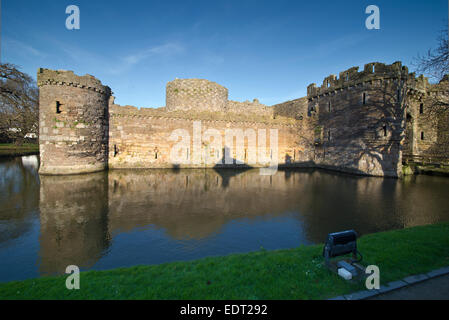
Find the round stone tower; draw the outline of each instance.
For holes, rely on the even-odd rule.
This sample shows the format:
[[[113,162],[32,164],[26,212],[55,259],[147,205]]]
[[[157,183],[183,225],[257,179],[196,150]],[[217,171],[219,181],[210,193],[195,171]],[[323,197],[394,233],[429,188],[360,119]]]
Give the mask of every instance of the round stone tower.
[[[203,79],[176,79],[166,84],[166,107],[168,111],[184,110],[207,111],[225,111],[228,98],[228,90],[224,87],[214,82]]]
[[[59,71],[39,68],[37,76],[37,81],[39,89],[39,116],[40,174],[73,174],[100,171],[106,169],[108,164],[108,120],[109,116],[108,101],[111,94],[110,88],[102,85],[100,81],[90,75],[78,76],[71,71],[57,70]]]

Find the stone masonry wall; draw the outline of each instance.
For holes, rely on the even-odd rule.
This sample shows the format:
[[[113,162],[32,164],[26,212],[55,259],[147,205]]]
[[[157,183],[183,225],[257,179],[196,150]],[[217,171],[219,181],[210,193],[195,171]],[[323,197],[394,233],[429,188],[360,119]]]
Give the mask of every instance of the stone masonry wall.
[[[255,114],[272,117],[273,112],[273,108],[267,106],[259,102],[258,99],[254,99],[252,102],[248,101],[240,102],[236,101],[228,100],[226,106],[226,112],[230,112],[238,114]]]
[[[214,82],[203,79],[176,79],[167,83],[166,90],[166,105],[167,111],[180,110],[192,110],[190,109],[208,111],[223,111],[225,110],[228,97],[228,90],[224,87]]]
[[[404,138],[405,120],[405,113],[401,105],[406,86],[409,78],[408,70],[399,63],[395,63],[389,66],[377,63],[366,64],[363,72],[357,72],[357,66],[341,73],[339,79],[332,75],[324,79],[322,86],[318,88],[313,84],[308,87],[309,105],[308,109],[309,117],[314,120],[315,144],[315,162],[318,166],[367,175],[398,177],[402,175],[402,158],[401,147]]]
[[[229,148],[232,158],[236,160],[235,165],[239,165],[239,160],[248,164],[252,155],[256,154],[256,150],[249,147],[247,135],[244,141],[244,150],[242,154],[236,154],[234,145],[227,145],[225,139],[226,130],[240,130],[244,132],[248,129],[254,133],[257,141],[258,129],[265,129],[266,145],[266,157],[273,155],[270,144],[270,129],[278,129],[278,163],[282,165],[307,164],[311,155],[311,147],[305,138],[309,131],[305,123],[292,124],[261,122],[218,120],[175,118],[170,116],[169,112],[164,115],[153,115],[145,110],[140,110],[136,108],[113,105],[110,108],[109,168],[144,168],[153,167],[162,168],[185,167],[215,167],[224,166],[223,159],[223,149]],[[177,130],[185,130],[190,137],[189,146],[183,158],[187,163],[174,164],[169,154],[173,147],[180,140],[176,135],[172,142],[170,137]],[[194,135],[193,130],[195,122],[200,124],[202,137],[207,129],[217,129],[222,140],[220,149],[213,142],[215,138],[203,139],[199,152],[194,153]],[[250,166],[259,167],[259,163],[251,163]],[[195,153],[200,158],[194,159]]]
[[[39,139],[40,149],[40,174],[62,174],[88,172],[103,170],[107,167],[108,129],[108,102],[110,94],[110,89],[102,85],[100,81],[88,75],[82,77],[75,75],[70,71],[56,71],[45,69],[38,69],[38,85],[40,90],[39,101],[40,135]]]
[[[402,173],[402,156],[432,158],[437,162],[449,162],[448,113],[434,113],[435,100],[448,101],[449,89],[447,79],[436,85],[430,85],[425,77],[417,77],[398,61],[390,65],[379,63],[368,63],[360,73],[357,67],[326,77],[320,87],[315,84],[308,85],[306,97],[267,107],[257,100],[241,102],[228,100],[228,90],[217,83],[202,79],[177,79],[167,84],[167,107],[142,109],[130,106],[123,107],[115,104],[110,89],[92,76],[76,76],[73,72],[38,69],[38,82],[40,93],[40,126],[41,174],[83,173],[111,168],[168,168],[223,167],[223,150],[230,150],[234,163],[229,166],[252,167],[264,166],[260,162],[256,163],[257,151],[249,145],[249,140],[259,141],[259,130],[265,130],[265,156],[282,166],[305,166],[320,167],[366,175],[400,177]],[[180,162],[174,163],[169,154],[180,140],[179,131],[190,136]],[[236,154],[234,147],[238,139],[225,141],[226,131],[245,132],[242,153]],[[278,152],[277,159],[269,138],[270,129],[278,129]],[[219,148],[211,136],[203,137],[206,131],[214,130],[222,142]],[[194,143],[198,133],[201,138],[200,146]]]
[[[449,164],[449,111],[447,107],[449,104],[449,84],[446,79],[437,84],[429,86],[429,91],[416,97],[410,101],[407,116],[407,131],[410,137],[407,140],[408,143],[404,152],[409,160],[425,163],[442,163]]]
[[[289,101],[279,104],[272,106],[274,118],[281,116],[299,120],[303,120],[307,115],[308,102],[306,97],[301,98]]]

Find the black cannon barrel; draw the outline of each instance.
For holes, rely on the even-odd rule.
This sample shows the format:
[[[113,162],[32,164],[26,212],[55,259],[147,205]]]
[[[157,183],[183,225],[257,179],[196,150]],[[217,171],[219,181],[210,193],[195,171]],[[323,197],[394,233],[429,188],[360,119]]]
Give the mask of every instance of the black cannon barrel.
[[[357,233],[353,230],[348,230],[346,231],[338,232],[329,234],[328,237],[328,241],[335,245],[340,244],[346,244],[350,242],[358,240],[357,239]]]
[[[357,250],[357,233],[353,230],[344,231],[328,234],[324,249],[323,254],[327,259],[334,257],[351,253],[356,254]]]

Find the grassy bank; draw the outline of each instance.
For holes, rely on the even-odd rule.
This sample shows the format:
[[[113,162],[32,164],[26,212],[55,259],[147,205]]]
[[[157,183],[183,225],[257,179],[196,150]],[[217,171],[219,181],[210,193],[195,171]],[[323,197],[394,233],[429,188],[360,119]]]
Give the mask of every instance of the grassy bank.
[[[37,144],[31,144],[27,143],[22,145],[8,144],[0,144],[0,157],[3,156],[21,156],[35,154],[39,153],[39,145]]]
[[[189,262],[180,262],[149,266],[140,266],[103,271],[91,271],[81,273],[81,289],[69,291],[65,287],[65,277],[52,277],[0,284],[0,299],[324,299],[352,292],[363,288],[363,284],[351,284],[331,273],[323,266],[322,245],[313,245],[287,250],[267,251],[263,250],[251,253],[207,258]],[[381,284],[408,276],[449,265],[449,223],[439,224],[373,234],[364,236],[359,239],[359,249],[364,256],[363,264],[374,264],[380,267]]]

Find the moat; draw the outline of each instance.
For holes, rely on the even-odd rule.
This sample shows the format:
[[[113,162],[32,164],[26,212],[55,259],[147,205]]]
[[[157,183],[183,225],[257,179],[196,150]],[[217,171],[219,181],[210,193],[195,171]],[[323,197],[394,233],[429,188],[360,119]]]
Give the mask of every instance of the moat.
[[[360,235],[449,220],[449,178],[427,176],[408,176],[401,180],[395,179],[356,176],[311,169],[279,170],[275,176],[260,176],[259,170],[209,169],[188,169],[114,170],[92,174],[61,176],[38,176],[38,156],[0,158],[0,282],[10,281],[63,273],[67,265],[76,264],[83,270],[93,269],[98,270],[142,264],[153,264],[266,249],[271,250],[323,242],[328,232],[355,229]]]

